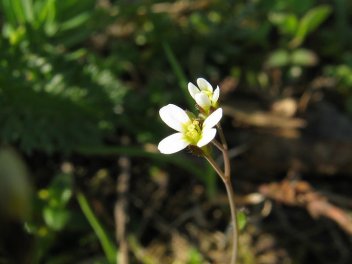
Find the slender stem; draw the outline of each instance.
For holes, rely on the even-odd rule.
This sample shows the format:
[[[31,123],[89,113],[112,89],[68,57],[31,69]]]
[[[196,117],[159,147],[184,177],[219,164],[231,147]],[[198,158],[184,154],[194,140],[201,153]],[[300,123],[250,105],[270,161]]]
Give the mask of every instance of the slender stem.
[[[204,155],[204,156],[206,159],[214,169],[221,178],[224,182],[225,181],[225,177],[224,174],[218,165],[213,158],[209,155]]]
[[[223,144],[222,146],[218,141],[214,140],[211,142],[221,151],[223,155],[224,165],[224,178],[230,178],[231,173],[231,169],[229,156],[228,153],[227,146]],[[225,143],[226,145],[226,142]]]
[[[224,135],[222,128],[220,123],[218,124],[217,125],[218,131],[220,138],[222,144],[225,150],[229,149],[228,148],[225,136]]]
[[[238,242],[239,230],[237,220],[237,215],[235,201],[234,192],[232,186],[230,175],[230,166],[229,159],[227,151],[223,148],[221,146],[218,142],[214,142],[214,143],[223,153],[225,168],[225,173],[220,169],[218,165],[210,155],[204,155],[204,156],[218,174],[224,182],[226,189],[229,201],[230,208],[232,221],[233,225],[233,252],[230,264],[234,264],[236,263],[238,248]]]
[[[215,139],[210,143],[213,143],[222,153],[224,149],[222,144],[216,140]]]
[[[237,218],[237,211],[235,202],[234,197],[235,199],[234,193],[231,182],[229,178],[225,181],[224,181],[230,205],[231,216],[233,225],[233,252],[231,260],[231,264],[235,264],[237,259],[238,248],[239,232],[239,228]]]

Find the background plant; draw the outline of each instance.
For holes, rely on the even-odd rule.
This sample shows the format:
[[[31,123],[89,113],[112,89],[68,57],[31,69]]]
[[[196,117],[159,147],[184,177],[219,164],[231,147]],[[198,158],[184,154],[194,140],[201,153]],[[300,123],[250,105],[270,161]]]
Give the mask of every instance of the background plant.
[[[210,167],[181,155],[168,159],[154,152],[156,143],[167,133],[167,128],[161,128],[157,109],[171,101],[185,108],[194,107],[186,98],[186,80],[192,80],[201,75],[224,89],[224,103],[230,105],[239,98],[260,98],[261,104],[267,106],[268,102],[290,95],[296,99],[311,91],[310,84],[317,80],[326,80],[319,91],[333,96],[325,98],[347,116],[351,114],[351,24],[349,15],[352,7],[348,0],[326,1],[263,0],[251,1],[108,1],[0,0],[0,141],[2,145],[11,145],[23,159],[29,171],[28,178],[33,186],[32,209],[31,217],[1,221],[2,230],[9,230],[31,246],[13,246],[11,252],[6,245],[11,245],[11,235],[3,235],[0,244],[0,262],[9,261],[25,248],[31,248],[27,254],[41,263],[65,263],[88,259],[103,263],[111,262],[111,255],[115,248],[112,210],[115,199],[115,184],[119,169],[115,158],[125,154],[133,163],[130,199],[130,242],[135,263],[157,263],[154,257],[140,253],[152,245],[151,240],[142,229],[139,219],[144,209],[137,206],[143,194],[138,188],[138,177],[140,183],[152,182],[155,189],[149,192],[160,194],[167,178],[174,186],[168,188],[169,198],[182,183],[180,178],[194,186],[199,183],[206,188],[206,193],[215,200],[224,192],[218,184],[216,176]],[[193,245],[185,250],[187,257],[182,263],[199,263],[207,257]],[[242,134],[232,128],[231,119],[225,118],[224,129],[229,131],[229,144],[236,145]],[[245,253],[248,263],[255,263],[254,250],[247,244],[249,249]],[[303,252],[291,256],[301,263],[311,263]],[[159,204],[166,216],[172,218],[173,212]],[[124,146],[121,139],[126,135],[131,142]]]

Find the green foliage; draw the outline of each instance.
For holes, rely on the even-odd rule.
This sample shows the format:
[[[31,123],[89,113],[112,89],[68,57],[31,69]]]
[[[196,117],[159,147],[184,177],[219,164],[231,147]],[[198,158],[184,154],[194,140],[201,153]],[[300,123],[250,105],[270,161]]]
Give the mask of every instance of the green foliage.
[[[307,10],[305,14],[300,17],[299,13],[292,12],[289,8],[274,10],[269,13],[269,18],[272,23],[278,28],[283,35],[291,39],[287,45],[291,48],[296,48],[301,46],[310,33],[313,33],[328,17],[332,13],[332,8],[328,5],[320,5],[322,6],[313,7]]]
[[[326,67],[325,72],[326,75],[336,80],[336,86],[337,88],[346,99],[345,103],[345,107],[348,113],[352,115],[352,67],[351,60],[349,63],[347,60],[347,63],[339,65]]]
[[[49,152],[56,151],[69,151],[82,144],[95,144],[99,142],[105,130],[110,128],[112,117],[111,109],[113,105],[108,96],[98,84],[90,81],[92,77],[90,73],[78,72],[78,67],[71,66],[68,71],[60,71],[64,68],[51,70],[56,66],[34,55],[27,60],[27,64],[36,63],[41,64],[39,69],[30,65],[23,71],[18,67],[9,69],[9,73],[0,78],[0,102],[2,109],[0,116],[1,129],[0,136],[4,142],[18,142],[23,150],[41,149]],[[68,67],[69,61],[61,62]],[[47,73],[42,71],[48,69]]]
[[[43,208],[43,218],[46,225],[48,227],[55,231],[58,231],[63,229],[69,220],[70,214],[66,207],[71,198],[73,185],[72,179],[72,175],[66,174],[58,174],[54,179],[48,188],[49,189],[42,190],[38,195],[47,202]]]
[[[284,50],[285,49],[281,49],[274,51],[269,57],[267,61],[267,66],[272,67],[283,67],[292,65],[297,66],[312,66],[316,65],[317,61],[317,58],[315,53],[309,50],[303,49],[296,49],[292,51]]]
[[[49,38],[50,40],[55,42],[60,41],[60,43],[66,46],[74,45],[86,39],[91,32],[92,28],[86,26],[88,22],[93,26],[94,12],[94,7],[95,1],[91,0],[78,2],[74,1],[60,1],[48,0],[50,1],[40,0],[35,1],[29,0],[2,0],[1,4],[6,20],[4,27],[5,36],[10,39],[11,43],[15,45],[25,41],[37,39],[37,40]]]
[[[71,51],[66,50],[87,38],[93,29],[85,25],[94,18],[97,12],[93,13],[92,5],[94,1],[84,1],[77,5],[72,1],[37,1],[33,3],[29,1],[3,1],[2,4],[7,22],[3,26],[3,37],[0,41],[0,62],[3,72],[0,78],[0,103],[1,107],[0,118],[1,127],[0,138],[3,142],[18,143],[22,149],[28,152],[34,149],[50,152],[58,151],[69,152],[81,145],[90,144],[99,144],[106,132],[114,128],[113,120],[114,116],[113,108],[120,104],[124,93],[123,88],[110,70],[95,63],[95,56],[83,48],[75,49]],[[77,13],[71,11],[74,4]],[[83,24],[86,28],[82,31]]]
[[[237,218],[239,230],[243,230],[245,227],[247,223],[247,218],[246,214],[242,211],[238,211],[240,212],[237,212]]]
[[[319,57],[315,48],[311,49],[303,48],[301,47],[304,43],[310,34],[313,34],[323,22],[327,20],[332,11],[331,5],[322,5],[315,7],[309,5],[307,6],[301,6],[296,10],[300,10],[300,12],[293,12],[298,6],[295,8],[289,5],[277,9],[273,9],[269,14],[269,19],[271,23],[276,26],[282,35],[280,43],[281,47],[271,52],[266,61],[266,66],[270,68],[284,68],[288,69],[288,77],[291,79],[300,79],[303,68],[316,66],[319,60]]]
[[[295,47],[300,46],[303,42],[308,34],[314,31],[321,23],[325,21],[332,11],[330,7],[326,5],[322,5],[311,9],[302,17],[297,25],[296,34],[295,32],[294,38],[291,42],[290,46]]]
[[[34,201],[34,212],[32,217],[24,223],[28,232],[36,237],[38,246],[35,248],[34,255],[34,259],[38,261],[46,257],[47,252],[51,249],[59,232],[65,229],[69,221],[72,221],[72,213],[68,206],[73,192],[73,179],[71,174],[58,173],[47,186],[38,191]]]
[[[196,264],[204,262],[203,256],[202,255],[199,251],[194,248],[191,248],[189,251],[189,258],[187,262],[185,263],[190,264]]]
[[[116,250],[105,233],[112,233],[112,227],[107,224],[96,216],[83,196],[75,206],[73,180],[77,175],[62,174],[58,168],[62,157],[72,153],[85,158],[127,155],[134,159],[147,160],[160,167],[175,166],[204,183],[210,196],[216,195],[217,177],[211,168],[196,165],[188,155],[165,156],[145,150],[152,143],[152,149],[168,132],[166,127],[161,127],[157,109],[171,101],[187,108],[192,108],[185,83],[204,76],[216,85],[228,77],[236,82],[238,89],[245,92],[262,88],[270,95],[281,96],[281,90],[274,88],[272,70],[280,73],[278,82],[281,86],[310,83],[315,77],[328,77],[336,81],[336,89],[345,99],[345,106],[352,114],[352,69],[350,61],[352,32],[349,17],[351,6],[347,0],[327,1],[305,0],[207,1],[207,5],[198,5],[199,1],[187,1],[179,7],[180,1],[142,1],[0,0],[1,19],[0,53],[0,142],[13,145],[31,160],[35,160],[38,154],[57,154],[58,158],[52,161],[54,168],[44,178],[37,175],[43,166],[32,165],[32,180],[38,191],[32,219],[26,222],[27,230],[37,239],[36,260],[49,263],[50,250],[62,242],[57,237],[73,230],[84,237],[74,241],[97,249],[95,242],[103,246],[105,255],[111,262]],[[0,177],[0,190],[11,181],[12,194],[20,194],[20,208],[29,206],[26,179],[20,171],[22,161],[12,154],[4,158],[0,151],[0,166],[3,173],[9,168],[14,170]],[[84,254],[58,248],[58,257],[50,259],[51,263],[76,263]],[[199,252],[190,250],[189,263],[201,263]],[[119,147],[121,135],[127,135],[134,146]],[[102,252],[97,258],[101,263],[106,262]],[[24,220],[20,209],[14,216]],[[1,199],[6,201],[5,192],[0,191]],[[245,223],[244,217],[240,215],[239,223]]]

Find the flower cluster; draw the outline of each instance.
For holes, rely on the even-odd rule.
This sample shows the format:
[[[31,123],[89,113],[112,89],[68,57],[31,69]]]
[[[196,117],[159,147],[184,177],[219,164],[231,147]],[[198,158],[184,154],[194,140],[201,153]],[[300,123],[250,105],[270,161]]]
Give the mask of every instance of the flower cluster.
[[[177,132],[165,138],[159,143],[158,148],[161,153],[170,154],[177,152],[189,146],[194,146],[200,148],[204,147],[213,140],[216,134],[216,128],[214,128],[221,119],[222,117],[222,109],[218,108],[219,88],[218,86],[215,91],[209,82],[202,78],[198,78],[197,81],[198,87],[191,83],[188,84],[188,89],[190,94],[197,104],[200,113],[197,117],[194,114],[184,110],[177,106],[172,104],[162,107],[159,112],[161,119],[170,127],[177,131]]]
[[[220,94],[220,90],[218,86],[215,90],[213,88],[211,84],[206,80],[202,78],[198,78],[197,81],[198,87],[194,85],[191,81],[188,85],[188,90],[192,97],[200,108],[201,112],[206,113],[204,114],[209,114],[212,110],[217,108],[218,104],[217,102]]]

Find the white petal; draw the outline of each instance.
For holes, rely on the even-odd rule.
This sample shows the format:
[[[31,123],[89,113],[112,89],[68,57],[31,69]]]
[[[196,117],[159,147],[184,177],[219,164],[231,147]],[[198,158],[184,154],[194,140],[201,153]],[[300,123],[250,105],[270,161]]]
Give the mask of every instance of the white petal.
[[[161,153],[166,154],[170,154],[175,153],[185,148],[190,144],[184,140],[184,137],[182,133],[175,133],[165,138],[158,144],[158,148]]]
[[[213,103],[216,103],[218,101],[220,93],[220,89],[218,85],[217,87],[214,91],[212,99]]]
[[[223,112],[222,109],[223,108],[219,108],[210,115],[206,118],[203,124],[203,130],[205,129],[209,129],[213,127],[221,120]]]
[[[193,83],[189,82],[188,85],[188,90],[194,100],[196,94],[200,92],[199,88],[194,85]]]
[[[195,100],[198,105],[204,109],[208,109],[210,107],[211,103],[209,97],[203,92],[201,92],[195,95]]]
[[[159,110],[159,114],[162,120],[170,127],[176,130],[177,131],[182,131],[183,125],[184,124],[190,121],[190,119],[187,114],[184,110],[177,106],[172,104],[168,104],[168,105],[163,107]]]
[[[213,88],[211,84],[206,80],[203,78],[198,78],[197,81],[198,86],[200,90],[204,90],[206,91],[213,92]]]
[[[201,139],[197,142],[197,146],[200,147],[202,147],[206,145],[213,140],[216,134],[216,129],[214,128],[210,128],[212,129],[206,129],[202,131],[202,135]]]

